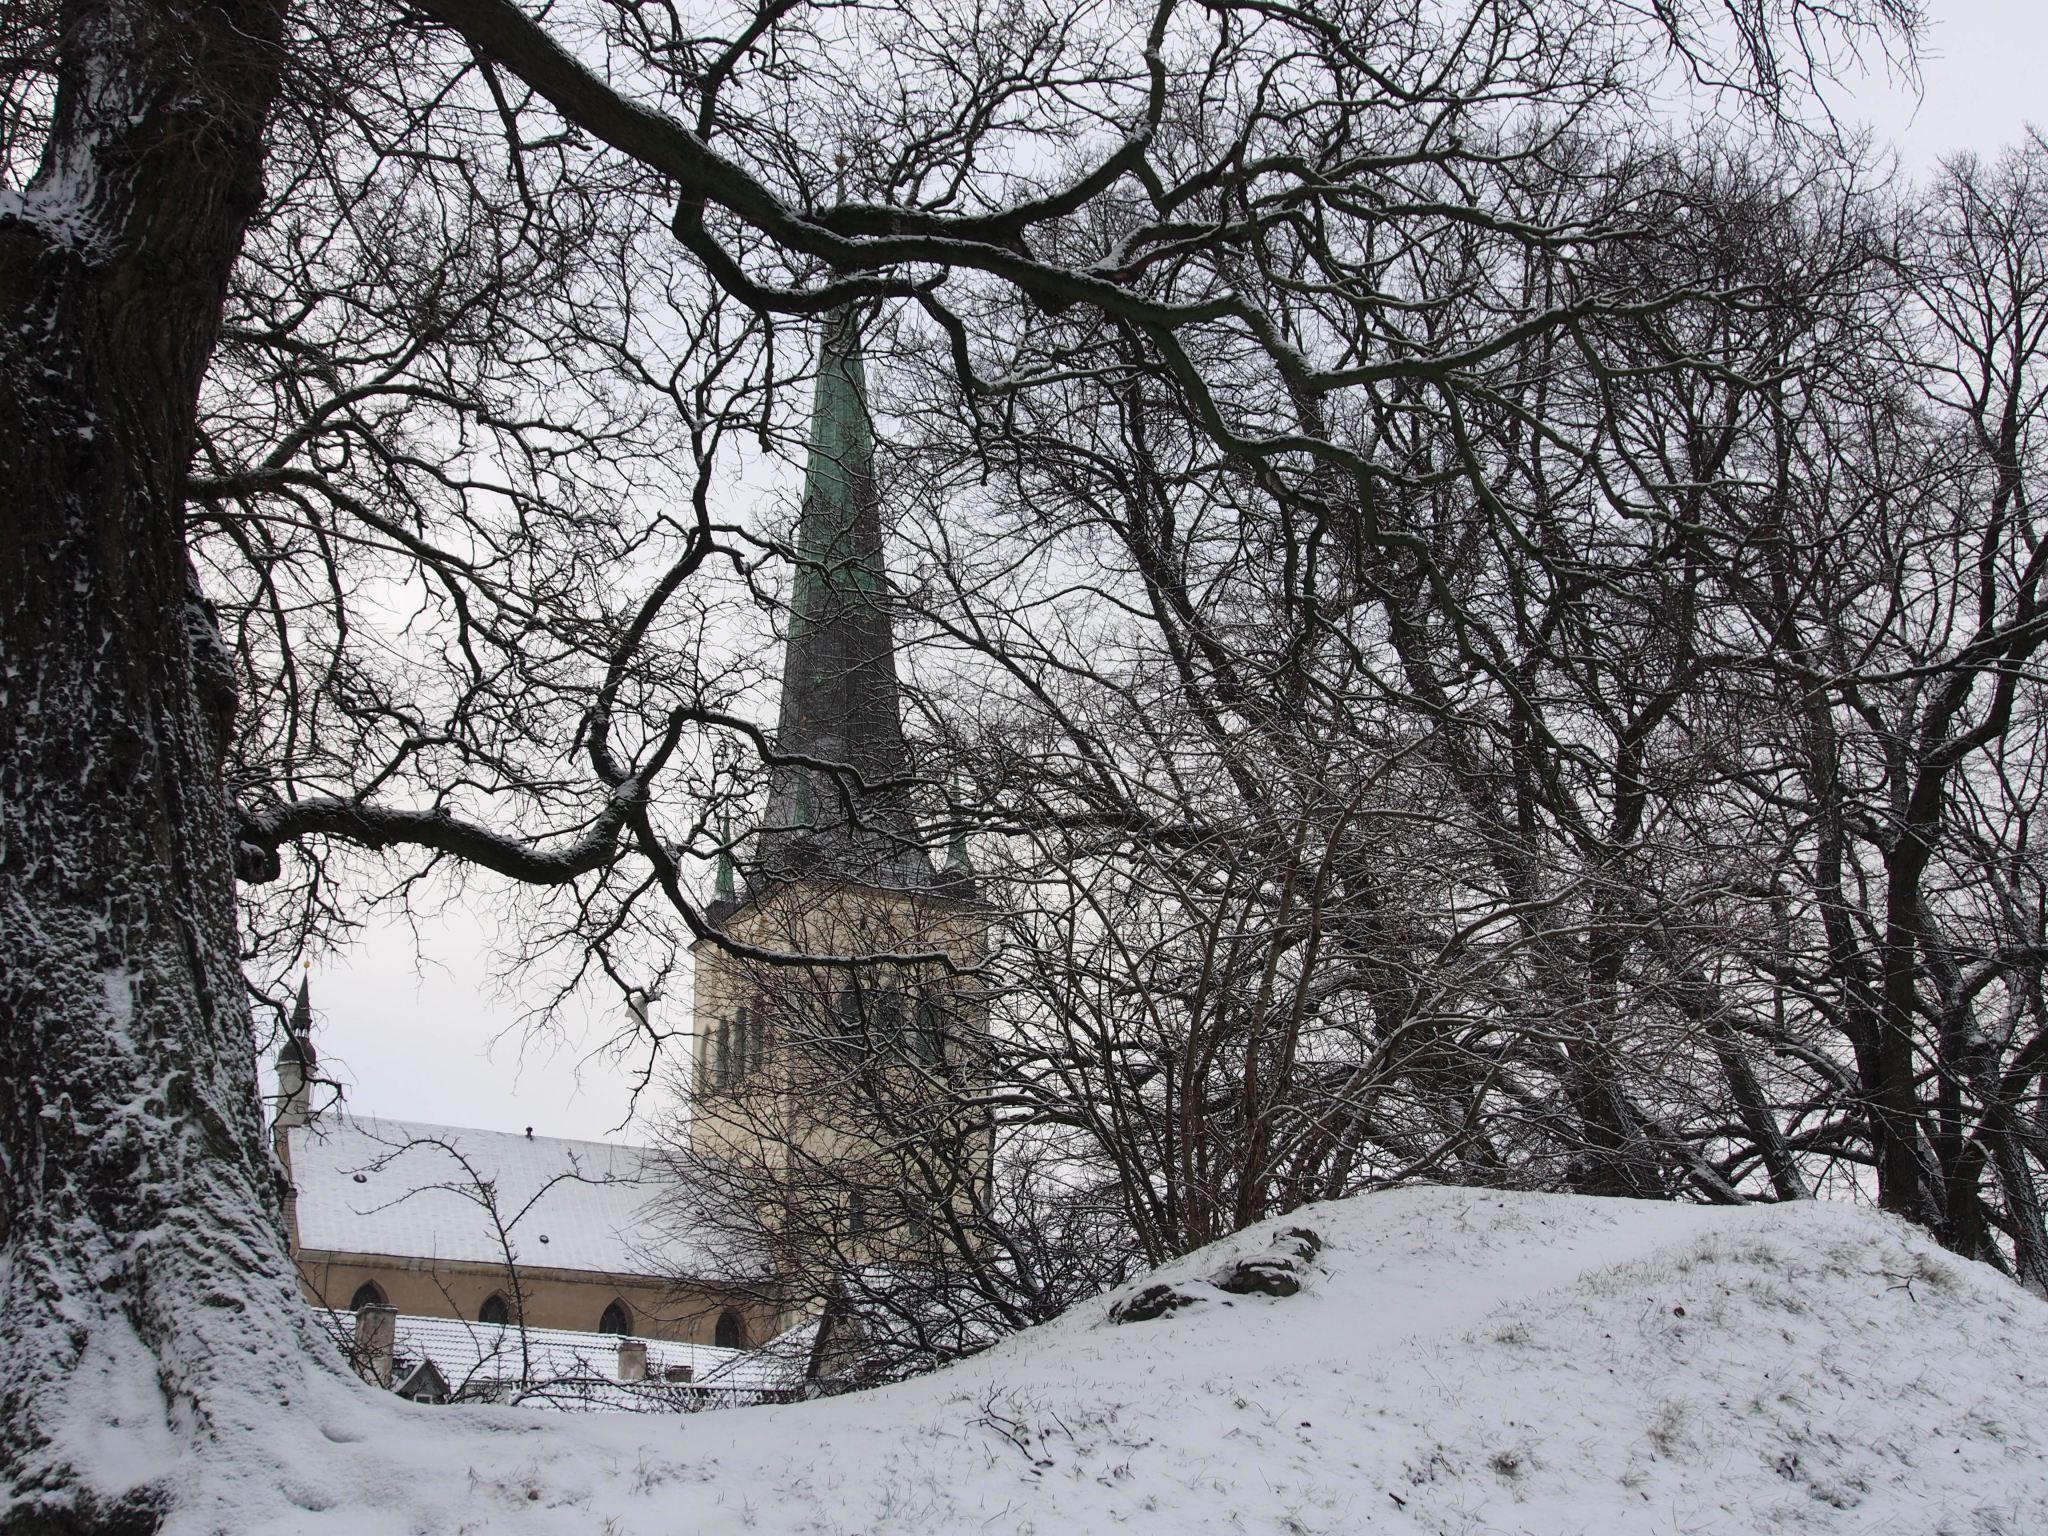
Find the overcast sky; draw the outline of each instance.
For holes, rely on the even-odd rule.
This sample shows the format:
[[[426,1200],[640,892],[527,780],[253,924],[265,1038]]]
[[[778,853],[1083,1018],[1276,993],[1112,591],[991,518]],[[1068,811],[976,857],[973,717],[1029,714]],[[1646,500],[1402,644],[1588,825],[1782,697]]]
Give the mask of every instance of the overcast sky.
[[[570,1020],[569,1034],[551,1047],[521,1039],[518,999],[493,981],[498,936],[460,909],[420,926],[417,953],[411,929],[389,924],[373,928],[343,957],[318,964],[311,976],[323,1061],[348,1088],[349,1102],[358,1112],[443,1123],[601,1139],[638,1139],[643,1129],[627,1124],[631,1078],[620,1064],[586,1058],[609,1024],[605,1019]],[[1967,148],[1989,155],[2020,138],[2029,120],[2048,129],[2048,0],[1934,0],[1920,95],[1880,75],[1833,94],[1834,109],[1846,120],[1862,120],[1897,148],[1908,174],[1923,176],[1945,155]],[[687,992],[678,988],[667,1005],[672,1015],[687,1008]]]
[[[1897,144],[1906,169],[1918,176],[1955,150],[1970,149],[1988,155],[2021,138],[2029,121],[2048,131],[2048,4],[2041,0],[1928,0],[1931,20],[1922,67],[1922,95],[1918,100],[1905,86],[1867,77],[1853,89],[1834,93],[1834,107],[1844,119],[1866,121],[1881,139]]]

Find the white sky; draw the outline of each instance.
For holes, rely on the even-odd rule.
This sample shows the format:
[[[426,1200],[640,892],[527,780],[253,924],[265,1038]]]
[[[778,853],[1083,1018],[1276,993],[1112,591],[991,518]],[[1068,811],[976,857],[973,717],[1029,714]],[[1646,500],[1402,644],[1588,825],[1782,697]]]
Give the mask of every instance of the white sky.
[[[604,1018],[567,1018],[560,1036],[526,1039],[521,996],[543,984],[512,971],[504,983],[506,936],[462,906],[413,925],[390,919],[366,929],[358,942],[340,956],[316,962],[309,976],[322,1071],[344,1086],[348,1108],[357,1113],[508,1131],[532,1127],[537,1134],[603,1140],[645,1140],[644,1127],[626,1127],[633,1081],[623,1064],[590,1054],[610,1032]],[[672,1019],[687,1013],[687,982],[662,1007]],[[658,1094],[641,1105],[643,1115],[666,1107]]]
[[[1924,45],[1920,98],[1902,85],[1867,76],[1853,89],[1831,93],[1832,106],[1845,121],[1864,120],[1874,129],[1879,141],[1897,144],[1906,171],[1919,178],[1954,150],[1970,149],[1987,156],[2021,139],[2029,122],[2048,131],[2048,0],[1927,0],[1931,23]]]
[[[464,909],[455,909],[414,929],[392,923],[374,926],[343,956],[315,966],[312,983],[323,1065],[347,1086],[350,1106],[363,1113],[505,1130],[531,1126],[541,1134],[617,1140],[626,1121],[631,1081],[624,1065],[585,1055],[605,1032],[603,1019],[583,1021],[552,1047],[525,1043],[518,1028],[522,982],[515,973],[502,987],[493,977],[505,968],[495,935]],[[1964,148],[1988,155],[2021,137],[2029,121],[2048,129],[2048,0],[1933,0],[1920,97],[1880,74],[1834,94],[1831,102],[1842,119],[1869,123],[1880,141],[1896,144],[1907,173],[1922,177],[1943,156]],[[688,1006],[685,977],[665,1005],[671,1022]]]

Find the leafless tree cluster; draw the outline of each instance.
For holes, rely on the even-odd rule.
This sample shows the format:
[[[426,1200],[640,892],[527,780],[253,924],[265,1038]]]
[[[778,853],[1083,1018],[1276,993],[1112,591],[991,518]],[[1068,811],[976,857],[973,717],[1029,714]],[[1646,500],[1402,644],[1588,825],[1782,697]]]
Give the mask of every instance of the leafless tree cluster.
[[[914,602],[948,678],[1002,704],[939,735],[996,820],[1009,927],[997,1096],[1012,1124],[1039,1127],[1114,1180],[1145,1253],[1165,1256],[1300,1202],[1418,1177],[1662,1199],[1872,1198],[2042,1288],[2042,883],[2030,836],[2039,763],[2040,544],[2026,509],[2040,467],[2048,153],[2035,142],[1992,164],[1957,162],[1922,193],[1871,184],[1835,164],[1714,148],[1644,160],[1633,228],[1592,259],[1615,289],[1684,297],[1532,331],[1456,375],[1373,382],[1334,431],[1359,460],[1342,476],[1305,451],[1252,466],[1219,454],[1168,353],[1096,316],[991,323],[1057,386],[986,399],[932,370],[923,419],[956,408],[905,452],[948,487],[910,527],[921,560]],[[1548,313],[1572,275],[1540,248],[1512,263],[1448,241],[1396,249],[1342,303],[1384,327],[1492,334],[1491,312]],[[1574,180],[1527,166],[1525,225],[1559,221]],[[1326,285],[1272,281],[1274,311],[1331,304]],[[1232,393],[1235,411],[1298,409],[1277,385]]]

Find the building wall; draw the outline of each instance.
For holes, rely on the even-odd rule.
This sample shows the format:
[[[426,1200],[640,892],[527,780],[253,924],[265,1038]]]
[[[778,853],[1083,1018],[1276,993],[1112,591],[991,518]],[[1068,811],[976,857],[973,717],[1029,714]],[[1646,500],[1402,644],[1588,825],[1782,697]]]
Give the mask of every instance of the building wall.
[[[626,1305],[635,1336],[712,1345],[719,1315],[730,1307],[745,1319],[747,1343],[760,1344],[773,1334],[773,1313],[748,1300],[708,1289],[680,1288],[658,1279],[521,1266],[517,1279],[524,1298],[524,1322],[531,1327],[597,1331],[606,1307],[616,1300]],[[495,1293],[513,1302],[513,1287],[502,1267],[381,1255],[301,1251],[296,1255],[303,1290],[315,1305],[346,1310],[364,1282],[377,1284],[387,1303],[403,1314],[476,1321],[484,1302]]]
[[[988,1020],[979,982],[936,965],[867,964],[858,968],[773,966],[699,940],[696,946],[691,1147],[696,1156],[725,1163],[725,1177],[747,1187],[774,1266],[799,1296],[809,1297],[845,1262],[921,1262],[930,1243],[923,1221],[876,1220],[868,1196],[887,1206],[890,1185],[927,1214],[929,1197],[903,1176],[902,1126],[912,1125],[934,1145],[967,1149],[970,1166],[955,1170],[980,1185],[993,1166],[990,1116],[960,1074],[984,1058],[973,1037],[986,1035]],[[987,954],[987,909],[971,899],[821,881],[792,881],[729,915],[724,930],[740,943],[783,953],[843,955],[943,953],[959,966],[974,966]],[[864,997],[879,1001],[893,992],[904,1024],[921,1001],[938,1001],[949,1038],[943,1062],[914,1054],[870,1055],[859,1064],[828,1049],[792,1052],[789,1041],[828,1039],[842,1032],[835,1015],[856,975]],[[719,1078],[713,1044],[749,1008],[768,1019],[767,1050],[744,1076]],[[798,1300],[775,1321],[779,1329],[803,1322],[812,1303]]]
[[[771,1057],[748,1084],[719,1084],[711,1054],[721,1026],[729,1027],[747,1005],[762,1005],[769,1016],[804,1017],[816,1029],[849,975],[842,968],[767,967],[730,954],[708,940],[691,946],[695,962],[692,1151],[705,1158],[734,1157],[756,1166],[777,1160],[778,1148],[763,1146],[758,1129],[779,1117],[775,1099],[789,1088],[783,1064]],[[725,929],[736,940],[765,950],[849,956],[881,952],[939,952],[965,967],[979,963],[987,952],[987,918],[980,904],[935,894],[881,890],[852,884],[788,882],[733,914]],[[811,1156],[828,1161],[860,1149],[833,1132],[831,1105],[817,1102],[787,1106],[803,1123],[776,1127]],[[986,1028],[985,1015],[972,999],[973,984],[948,980],[937,966],[921,977],[901,968],[869,967],[863,971],[864,985],[899,984],[912,993],[924,988],[951,988],[966,1028]]]

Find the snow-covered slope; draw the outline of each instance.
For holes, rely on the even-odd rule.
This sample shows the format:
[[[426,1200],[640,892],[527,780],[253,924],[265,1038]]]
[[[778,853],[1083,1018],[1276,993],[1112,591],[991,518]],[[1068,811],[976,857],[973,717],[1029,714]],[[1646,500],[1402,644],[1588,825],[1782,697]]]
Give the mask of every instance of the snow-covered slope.
[[[1210,1297],[1152,1321],[1112,1324],[1106,1297],[951,1370],[890,1388],[813,1403],[684,1416],[542,1416],[501,1409],[436,1409],[342,1394],[316,1423],[272,1425],[264,1453],[213,1467],[190,1488],[171,1530],[306,1536],[476,1532],[634,1536],[732,1533],[1472,1533],[2048,1533],[2048,1308],[1984,1267],[1953,1260],[1905,1224],[1829,1205],[1725,1209],[1414,1188],[1310,1209],[1161,1271],[1168,1282],[1206,1275],[1288,1226],[1310,1226],[1325,1240],[1297,1296]]]

